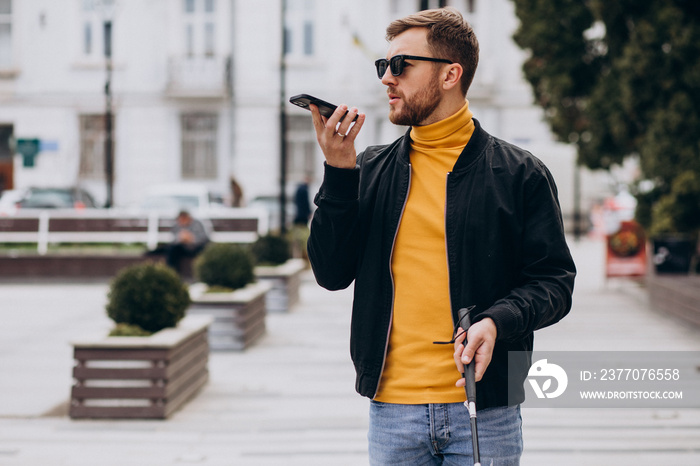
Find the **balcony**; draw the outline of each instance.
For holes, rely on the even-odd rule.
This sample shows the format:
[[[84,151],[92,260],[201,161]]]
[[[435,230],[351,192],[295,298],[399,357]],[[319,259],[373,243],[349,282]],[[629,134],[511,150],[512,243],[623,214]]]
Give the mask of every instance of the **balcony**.
[[[230,95],[229,89],[231,62],[230,57],[174,57],[169,59],[168,66],[168,78],[166,93],[169,97],[184,99],[224,99]]]

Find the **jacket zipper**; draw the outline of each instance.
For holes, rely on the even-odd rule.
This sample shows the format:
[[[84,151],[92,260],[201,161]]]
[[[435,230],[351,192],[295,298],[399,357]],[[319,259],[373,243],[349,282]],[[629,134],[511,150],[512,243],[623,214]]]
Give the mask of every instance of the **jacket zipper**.
[[[393,320],[395,297],[395,285],[392,267],[393,259],[393,254],[398,233],[402,218],[404,214],[410,190],[412,178],[412,167],[410,163],[408,165],[409,172],[408,173],[408,186],[403,204],[401,209],[401,213],[397,224],[392,243],[389,266],[390,266],[390,274],[392,286],[392,298],[390,318],[385,345],[381,370],[380,369],[379,379],[374,392],[372,399],[376,397],[384,370],[388,353],[388,349],[390,336]]]
[[[448,246],[448,234],[447,217],[448,187],[449,179],[451,172],[448,172],[446,176],[445,195],[444,215],[445,245],[445,250],[447,266],[448,290],[448,298],[450,313],[450,317],[453,324],[453,328],[456,323],[452,311],[453,307],[452,306],[451,280],[450,271],[450,266]]]

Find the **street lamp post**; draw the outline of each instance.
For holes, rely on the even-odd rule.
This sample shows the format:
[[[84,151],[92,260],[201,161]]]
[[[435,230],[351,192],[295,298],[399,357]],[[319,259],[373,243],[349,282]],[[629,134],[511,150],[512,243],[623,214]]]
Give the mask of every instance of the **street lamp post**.
[[[106,194],[105,207],[109,208],[113,207],[114,201],[113,191],[114,179],[114,136],[113,132],[114,122],[112,91],[111,86],[113,65],[112,58],[112,43],[113,21],[116,12],[117,4],[117,0],[85,0],[90,2],[91,9],[98,13],[102,20],[103,24],[103,40],[106,74],[104,89],[105,103],[104,125],[105,129],[104,156],[104,166],[106,186]]]
[[[281,6],[281,30],[280,78],[279,126],[280,130],[280,191],[279,196],[280,208],[279,212],[280,220],[280,235],[286,234],[286,192],[287,160],[286,129],[287,125],[286,110],[286,11],[286,0],[280,0]]]
[[[112,23],[111,19],[104,20],[104,53],[106,61],[106,79],[104,91],[105,95],[105,146],[104,150],[105,156],[106,198],[105,207],[109,208],[113,207],[114,164],[113,143],[113,115],[111,86],[112,70]]]

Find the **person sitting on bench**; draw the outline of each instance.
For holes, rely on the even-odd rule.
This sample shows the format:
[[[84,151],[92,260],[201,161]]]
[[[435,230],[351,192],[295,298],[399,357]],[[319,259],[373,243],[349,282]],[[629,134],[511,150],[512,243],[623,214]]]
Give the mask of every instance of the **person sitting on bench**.
[[[199,254],[205,247],[209,241],[209,236],[202,222],[192,217],[189,212],[184,210],[179,212],[176,222],[171,231],[173,234],[173,241],[165,247],[166,264],[180,273],[180,265],[183,258],[192,258]]]

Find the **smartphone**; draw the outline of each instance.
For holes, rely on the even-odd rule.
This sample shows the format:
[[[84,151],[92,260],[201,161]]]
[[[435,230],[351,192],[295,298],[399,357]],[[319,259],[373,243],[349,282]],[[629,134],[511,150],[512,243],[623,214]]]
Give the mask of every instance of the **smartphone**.
[[[337,108],[337,106],[316,97],[306,94],[299,94],[290,98],[291,103],[300,107],[308,110],[310,104],[316,105],[323,116],[329,118]],[[341,121],[344,119],[345,115],[339,120]],[[358,114],[353,121],[357,120]]]

